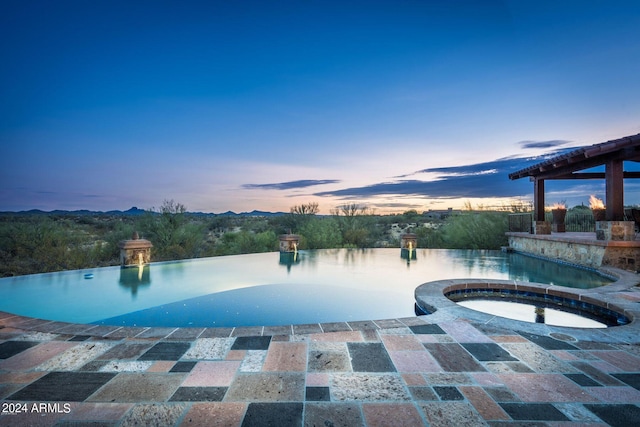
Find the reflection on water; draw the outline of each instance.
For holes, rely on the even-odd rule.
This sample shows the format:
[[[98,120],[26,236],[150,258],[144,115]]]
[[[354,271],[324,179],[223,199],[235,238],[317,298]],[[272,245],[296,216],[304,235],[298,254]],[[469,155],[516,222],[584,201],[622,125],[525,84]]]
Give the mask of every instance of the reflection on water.
[[[577,314],[555,308],[551,306],[542,307],[538,304],[531,304],[524,302],[504,301],[473,299],[456,302],[461,306],[485,313],[501,317],[532,323],[544,323],[550,325],[570,327],[589,328],[606,328],[608,325],[594,318],[587,318],[585,313]]]
[[[414,249],[401,248],[401,258],[405,260],[409,263],[414,260],[417,260],[417,251]]]
[[[508,266],[511,261],[510,255],[521,256],[517,254],[509,254],[502,252],[487,250],[456,250],[451,252],[461,270],[465,273],[462,277],[471,277],[475,274],[483,275],[489,273],[497,271],[508,271]]]
[[[122,268],[120,270],[120,274],[119,285],[129,290],[130,290],[132,297],[136,298],[139,288],[149,287],[151,283],[150,272],[151,268],[150,265],[139,265],[141,266]]]
[[[601,286],[602,282],[602,276],[594,275],[593,271],[569,266],[554,262],[549,262],[532,257],[518,254],[510,254],[507,265],[510,277],[514,277],[518,280],[551,284],[576,288],[585,289]]]
[[[296,251],[294,252],[280,252],[279,264],[286,266],[288,272],[290,272],[293,265],[299,264],[302,260],[303,256],[301,252]]]

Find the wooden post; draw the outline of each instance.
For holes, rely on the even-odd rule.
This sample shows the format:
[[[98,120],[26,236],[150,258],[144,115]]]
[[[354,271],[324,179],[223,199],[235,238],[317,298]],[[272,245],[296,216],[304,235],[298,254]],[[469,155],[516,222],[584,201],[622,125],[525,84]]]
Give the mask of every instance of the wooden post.
[[[605,170],[606,192],[606,212],[605,219],[608,221],[624,221],[623,178],[624,174],[623,169],[623,160],[610,160],[606,163]]]
[[[534,179],[534,221],[545,221],[545,193],[544,179]]]

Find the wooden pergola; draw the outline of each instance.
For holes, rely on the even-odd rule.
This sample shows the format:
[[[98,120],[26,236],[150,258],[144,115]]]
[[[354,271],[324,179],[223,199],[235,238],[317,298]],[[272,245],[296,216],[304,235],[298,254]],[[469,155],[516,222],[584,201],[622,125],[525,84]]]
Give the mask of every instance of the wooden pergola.
[[[509,178],[513,180],[528,177],[534,184],[534,221],[545,221],[545,180],[554,180],[604,179],[606,184],[605,189],[606,221],[624,221],[624,193],[623,180],[630,178],[640,178],[640,172],[624,171],[624,161],[640,162],[640,134],[580,148],[570,152],[547,160],[510,174]],[[603,165],[605,166],[605,172],[582,172]]]

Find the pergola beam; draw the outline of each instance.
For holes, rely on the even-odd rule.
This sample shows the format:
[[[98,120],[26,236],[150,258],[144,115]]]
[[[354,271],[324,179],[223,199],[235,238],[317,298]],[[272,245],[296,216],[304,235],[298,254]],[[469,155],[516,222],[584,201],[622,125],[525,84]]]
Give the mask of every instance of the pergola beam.
[[[560,162],[553,164],[543,165],[533,170],[528,171],[528,173],[523,175],[518,175],[517,178],[509,178],[514,179],[529,175],[539,179],[561,179],[558,177],[567,176],[580,171],[589,169],[603,165],[612,160],[626,160],[625,156],[623,152],[618,152],[606,154],[600,157],[588,158],[576,163],[565,164]]]
[[[605,179],[606,177],[605,172],[590,172],[588,173],[574,173],[565,175],[561,175],[553,178],[555,180],[577,180],[600,179]],[[623,172],[623,179],[636,179],[640,178],[640,172]]]
[[[552,179],[556,176],[565,175],[576,171],[588,169],[592,167],[600,166],[611,160],[640,161],[640,134],[632,136],[626,137],[593,146],[580,148],[572,152],[545,161],[513,173],[509,174],[509,178],[513,180],[528,176],[545,179]]]

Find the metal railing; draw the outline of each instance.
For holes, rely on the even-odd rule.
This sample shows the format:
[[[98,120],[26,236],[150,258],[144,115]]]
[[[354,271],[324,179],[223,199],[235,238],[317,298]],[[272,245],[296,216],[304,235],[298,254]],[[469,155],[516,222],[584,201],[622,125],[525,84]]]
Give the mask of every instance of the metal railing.
[[[583,213],[567,212],[565,219],[565,232],[595,232],[595,221],[592,213]],[[516,214],[509,214],[508,226],[510,232],[525,232],[532,233],[533,213],[518,213]],[[545,212],[545,220],[551,223],[552,221],[552,216],[551,212]]]
[[[592,213],[578,213],[568,212],[565,218],[565,230],[568,232],[595,232],[595,221]],[[551,221],[551,215],[552,214],[548,213],[549,217],[547,220]]]
[[[508,226],[509,232],[522,232],[533,233],[532,225],[533,213],[518,213],[516,214],[509,214],[508,219]]]

